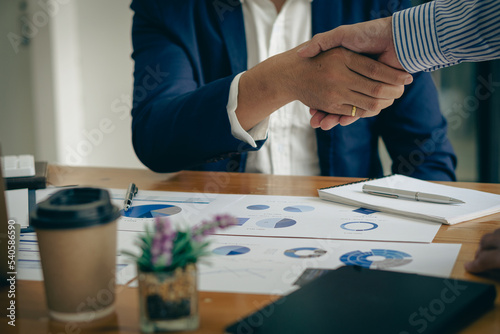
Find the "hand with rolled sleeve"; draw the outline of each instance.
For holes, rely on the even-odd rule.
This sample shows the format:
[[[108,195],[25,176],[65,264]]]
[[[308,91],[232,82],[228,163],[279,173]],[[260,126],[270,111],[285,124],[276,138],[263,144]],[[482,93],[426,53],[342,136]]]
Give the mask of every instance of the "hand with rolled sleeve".
[[[300,47],[270,58],[244,73],[241,78],[239,84],[238,106],[236,110],[236,114],[243,129],[249,130],[283,105],[293,101],[298,100],[313,109],[319,109],[331,114],[344,115],[351,115],[353,105],[357,106],[356,117],[368,117],[376,115],[383,109],[393,104],[394,100],[400,97],[404,91],[404,84],[412,78],[408,73],[398,70],[367,57],[348,50],[344,48],[336,48],[310,59],[297,56],[297,51]]]
[[[392,17],[384,18],[365,22],[347,26],[341,26],[331,31],[315,35],[310,42],[298,51],[298,54],[303,57],[313,57],[330,49],[341,46],[351,51],[377,55],[378,61],[396,69],[405,70],[399,62],[396,54],[392,37]],[[316,128],[320,127],[324,130],[328,130],[338,124],[345,126],[355,121],[360,117],[346,116],[326,111],[320,108],[311,108],[311,113],[312,117],[310,122],[312,127]],[[412,77],[408,74],[404,79],[403,84],[407,85],[412,82]],[[365,117],[370,115],[364,114]]]

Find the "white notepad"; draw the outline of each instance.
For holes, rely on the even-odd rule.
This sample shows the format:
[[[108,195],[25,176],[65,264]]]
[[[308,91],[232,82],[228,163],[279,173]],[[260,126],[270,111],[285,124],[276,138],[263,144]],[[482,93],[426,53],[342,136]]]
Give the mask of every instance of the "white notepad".
[[[438,222],[451,225],[492,214],[500,212],[500,195],[468,189],[438,184],[396,174],[382,178],[369,180],[332,187],[319,189],[319,197],[326,200],[344,204],[363,207],[369,209]],[[441,204],[402,199],[397,199],[367,194],[362,191],[363,184],[368,184],[385,187],[413,191],[418,191],[452,197],[464,201],[464,204]]]

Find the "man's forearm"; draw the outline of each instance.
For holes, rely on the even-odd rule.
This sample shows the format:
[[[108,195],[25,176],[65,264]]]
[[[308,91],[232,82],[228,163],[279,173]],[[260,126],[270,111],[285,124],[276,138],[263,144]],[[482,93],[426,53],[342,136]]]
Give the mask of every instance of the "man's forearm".
[[[376,115],[383,109],[391,105],[395,98],[399,98],[404,92],[404,85],[409,75],[405,72],[398,70],[367,57],[342,48],[334,49],[312,58],[304,58],[297,55],[297,48],[272,57],[259,64],[242,75],[239,82],[238,105],[235,111],[239,122],[244,130],[248,130],[284,105],[295,100],[300,101],[310,108],[324,111],[331,114],[346,115],[352,115],[352,110],[356,111],[356,117],[368,117]]]
[[[430,71],[468,61],[483,61],[500,57],[500,18],[498,14],[500,10],[500,1],[494,0],[437,0],[426,4],[398,12],[393,15],[393,29],[394,43],[399,60],[405,69],[411,73],[422,71]]]
[[[275,56],[259,64],[242,75],[239,82],[237,106],[235,113],[242,128],[247,131],[252,128],[275,111],[293,100],[281,79],[280,70],[280,57]]]

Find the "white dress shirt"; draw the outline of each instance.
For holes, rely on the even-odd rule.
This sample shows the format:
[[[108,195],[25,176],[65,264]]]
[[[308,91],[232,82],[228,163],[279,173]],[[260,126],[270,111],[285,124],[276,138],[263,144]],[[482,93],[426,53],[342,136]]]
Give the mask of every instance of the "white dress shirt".
[[[247,132],[239,124],[235,111],[237,107],[238,87],[241,73],[234,78],[231,85],[227,109],[233,136],[255,147],[255,141],[268,138],[260,150],[249,152],[246,165],[246,172],[287,175],[320,175],[320,170],[315,131],[309,124],[310,119],[309,108],[298,101],[291,102],[276,111]],[[241,0],[244,19],[248,59],[247,64],[249,69],[268,58],[275,55],[289,50],[310,39],[312,35],[311,20],[311,0],[287,0],[278,14],[273,3],[269,0]]]

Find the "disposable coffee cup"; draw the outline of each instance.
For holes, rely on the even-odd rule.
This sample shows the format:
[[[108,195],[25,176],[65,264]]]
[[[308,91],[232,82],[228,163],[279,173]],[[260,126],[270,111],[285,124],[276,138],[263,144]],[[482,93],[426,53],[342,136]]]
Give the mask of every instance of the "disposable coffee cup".
[[[39,203],[34,211],[30,216],[30,224],[34,227],[37,234],[47,302],[50,316],[57,321],[88,322],[105,316],[114,312],[116,257],[117,219],[120,215],[118,207],[114,206],[111,202],[109,194],[106,190],[95,188],[72,188],[58,191],[44,201]]]

